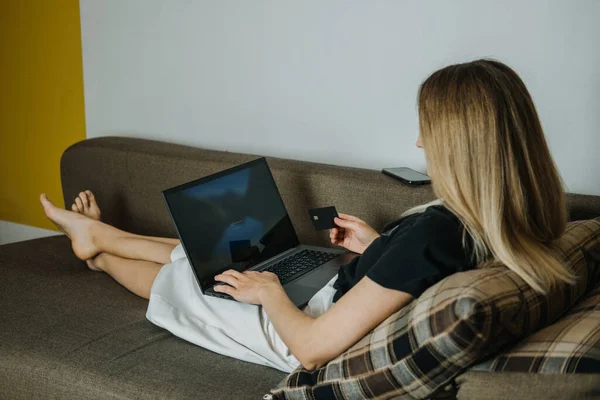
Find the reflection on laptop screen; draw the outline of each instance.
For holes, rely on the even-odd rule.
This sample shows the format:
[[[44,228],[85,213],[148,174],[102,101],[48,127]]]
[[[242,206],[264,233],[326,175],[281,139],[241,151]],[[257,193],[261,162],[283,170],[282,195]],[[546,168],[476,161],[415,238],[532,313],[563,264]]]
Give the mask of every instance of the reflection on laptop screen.
[[[218,174],[165,191],[165,197],[184,247],[203,289],[214,285],[212,278],[215,274],[230,268],[244,270],[299,244],[294,230],[265,159],[257,160]]]

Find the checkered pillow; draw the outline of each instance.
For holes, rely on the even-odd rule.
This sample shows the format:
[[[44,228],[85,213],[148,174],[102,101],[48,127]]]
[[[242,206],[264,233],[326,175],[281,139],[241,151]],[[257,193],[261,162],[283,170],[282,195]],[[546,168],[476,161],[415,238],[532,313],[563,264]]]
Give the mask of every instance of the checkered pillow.
[[[497,372],[558,373],[564,374],[575,373],[600,373],[600,283],[590,293],[563,317],[555,323],[531,335],[508,351],[473,367],[471,371]],[[600,282],[600,245],[586,254],[589,266],[595,270],[596,276],[595,280]]]
[[[476,270],[454,274],[430,288],[417,299],[387,319],[352,347],[320,369],[309,371],[300,367],[291,373],[280,387],[272,390],[274,399],[354,399],[429,398],[454,379],[453,378],[480,359],[497,352],[502,347],[513,344],[553,322],[578,301],[595,285],[597,276],[586,261],[583,250],[590,250],[600,242],[600,219],[570,222],[565,233],[555,244],[555,248],[579,279],[574,286],[565,285],[544,296],[538,294],[513,272],[503,267]]]

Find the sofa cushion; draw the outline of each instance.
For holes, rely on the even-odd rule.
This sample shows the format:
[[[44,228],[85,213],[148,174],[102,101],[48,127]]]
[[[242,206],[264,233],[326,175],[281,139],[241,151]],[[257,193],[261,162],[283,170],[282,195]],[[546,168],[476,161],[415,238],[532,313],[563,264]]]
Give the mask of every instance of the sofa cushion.
[[[519,343],[508,351],[473,367],[472,371],[563,373],[600,373],[600,285],[597,285],[589,294],[557,322],[535,333]],[[586,253],[590,266],[595,269],[596,276],[595,281],[600,273],[600,246]]]
[[[533,398],[556,399],[600,399],[600,283],[582,301],[577,304],[563,317],[553,324],[535,333],[503,353],[476,365],[457,379],[461,399],[478,399],[484,397],[490,399],[526,399]],[[596,276],[600,275],[600,246],[586,253],[590,267],[595,270]],[[489,394],[489,386],[494,384],[494,390]],[[500,382],[508,383],[503,386]]]
[[[288,376],[281,387],[272,390],[274,399],[295,399],[318,398],[345,399],[390,397],[399,398],[427,398],[440,391],[460,373],[477,361],[552,323],[586,294],[598,282],[594,263],[588,263],[583,250],[588,251],[598,245],[600,238],[600,219],[568,223],[566,233],[554,244],[557,254],[579,279],[575,285],[563,285],[544,295],[538,294],[513,272],[504,267],[475,270],[452,275],[430,288],[419,298],[383,322],[369,334],[344,353],[320,369],[309,371],[300,367]]]
[[[259,398],[286,375],[276,370],[222,356],[186,342],[155,326],[145,318],[147,301],[132,294],[105,274],[91,271],[73,255],[69,240],[63,236],[47,238],[0,246],[0,399],[204,399],[246,399]]]

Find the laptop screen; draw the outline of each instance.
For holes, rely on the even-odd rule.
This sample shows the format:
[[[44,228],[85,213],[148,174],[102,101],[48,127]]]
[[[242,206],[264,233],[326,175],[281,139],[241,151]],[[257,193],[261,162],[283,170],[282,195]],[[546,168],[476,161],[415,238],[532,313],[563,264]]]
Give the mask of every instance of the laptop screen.
[[[212,277],[225,270],[232,269],[242,271],[293,247],[297,246],[299,242],[271,173],[264,157],[256,160],[210,176],[164,191],[164,196],[186,253],[199,281],[200,286],[204,290],[216,284]]]

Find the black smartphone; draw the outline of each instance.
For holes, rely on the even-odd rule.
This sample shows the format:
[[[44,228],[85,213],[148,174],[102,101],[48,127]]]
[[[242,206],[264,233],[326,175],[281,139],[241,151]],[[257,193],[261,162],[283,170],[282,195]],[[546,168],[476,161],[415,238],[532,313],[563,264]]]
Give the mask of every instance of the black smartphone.
[[[419,185],[428,184],[431,182],[430,178],[426,175],[412,169],[405,167],[399,167],[397,168],[386,168],[382,169],[382,172],[387,175],[391,176],[405,183],[413,185]]]

